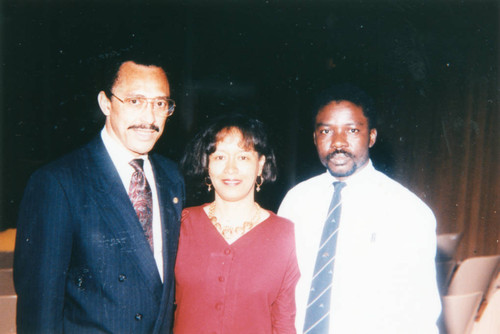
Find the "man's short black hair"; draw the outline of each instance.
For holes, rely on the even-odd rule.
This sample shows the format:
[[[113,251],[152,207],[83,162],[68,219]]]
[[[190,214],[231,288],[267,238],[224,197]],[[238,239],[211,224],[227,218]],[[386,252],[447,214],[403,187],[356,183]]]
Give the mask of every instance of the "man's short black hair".
[[[119,70],[122,64],[126,62],[131,61],[139,65],[160,67],[166,74],[166,71],[164,65],[164,61],[160,52],[150,52],[144,49],[135,48],[131,47],[131,48],[114,52],[108,55],[104,62],[105,63],[102,75],[102,85],[100,90],[103,90],[109,99],[111,96],[111,90],[117,79]]]
[[[377,112],[372,98],[363,90],[358,87],[347,83],[332,86],[322,91],[317,97],[314,110],[313,108],[313,124],[315,124],[315,120],[318,113],[325,106],[332,102],[348,101],[360,107],[363,111],[364,116],[368,119],[368,125],[370,130],[376,128],[377,120]]]

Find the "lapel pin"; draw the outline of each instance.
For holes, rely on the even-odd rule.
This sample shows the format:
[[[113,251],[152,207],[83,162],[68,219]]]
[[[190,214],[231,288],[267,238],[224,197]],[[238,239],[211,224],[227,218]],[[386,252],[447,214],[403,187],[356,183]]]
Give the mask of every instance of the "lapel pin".
[[[179,202],[178,198],[176,197],[173,198],[173,203],[176,204]]]

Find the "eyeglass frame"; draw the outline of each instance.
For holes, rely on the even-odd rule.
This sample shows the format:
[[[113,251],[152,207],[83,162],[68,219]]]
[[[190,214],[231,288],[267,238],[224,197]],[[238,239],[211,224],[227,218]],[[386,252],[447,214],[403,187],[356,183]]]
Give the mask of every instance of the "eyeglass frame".
[[[168,103],[172,102],[172,107],[166,110],[166,114],[165,115],[166,117],[170,117],[173,113],[175,109],[176,105],[174,100],[169,98],[165,98],[165,99]],[[142,99],[147,101],[147,105],[145,103],[141,110],[142,112],[150,102],[154,102],[159,99],[157,98],[136,97],[129,98],[130,99]],[[128,104],[123,100],[127,99],[127,98],[123,99],[119,98],[119,97],[112,93],[110,93],[111,97],[114,97],[123,104],[126,105]],[[153,111],[157,112],[156,111],[153,103]]]

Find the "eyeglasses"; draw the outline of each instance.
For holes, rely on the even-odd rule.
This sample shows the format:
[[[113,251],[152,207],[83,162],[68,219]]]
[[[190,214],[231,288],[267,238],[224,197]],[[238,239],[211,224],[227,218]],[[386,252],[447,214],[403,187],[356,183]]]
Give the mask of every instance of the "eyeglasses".
[[[153,102],[153,111],[157,113],[163,117],[168,117],[172,115],[174,111],[176,105],[174,100],[166,98],[156,98],[134,97],[129,97],[122,99],[113,94],[110,95],[114,97],[128,108],[131,110],[139,112],[143,111],[149,103],[149,102]]]

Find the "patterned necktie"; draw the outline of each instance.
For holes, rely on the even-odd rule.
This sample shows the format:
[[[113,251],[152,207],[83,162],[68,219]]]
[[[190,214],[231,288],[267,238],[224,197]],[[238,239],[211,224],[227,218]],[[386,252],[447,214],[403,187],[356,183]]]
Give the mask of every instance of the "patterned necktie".
[[[331,288],[332,282],[336,247],[341,208],[341,189],[347,185],[343,182],[334,182],[334,192],[327,217],[324,226],[316,260],[307,307],[304,326],[304,333],[313,334],[328,333],[329,328]]]
[[[129,163],[135,170],[132,176],[129,189],[129,196],[148,241],[152,251],[154,251],[152,227],[152,194],[151,189],[146,179],[143,167],[144,159],[134,159]]]

